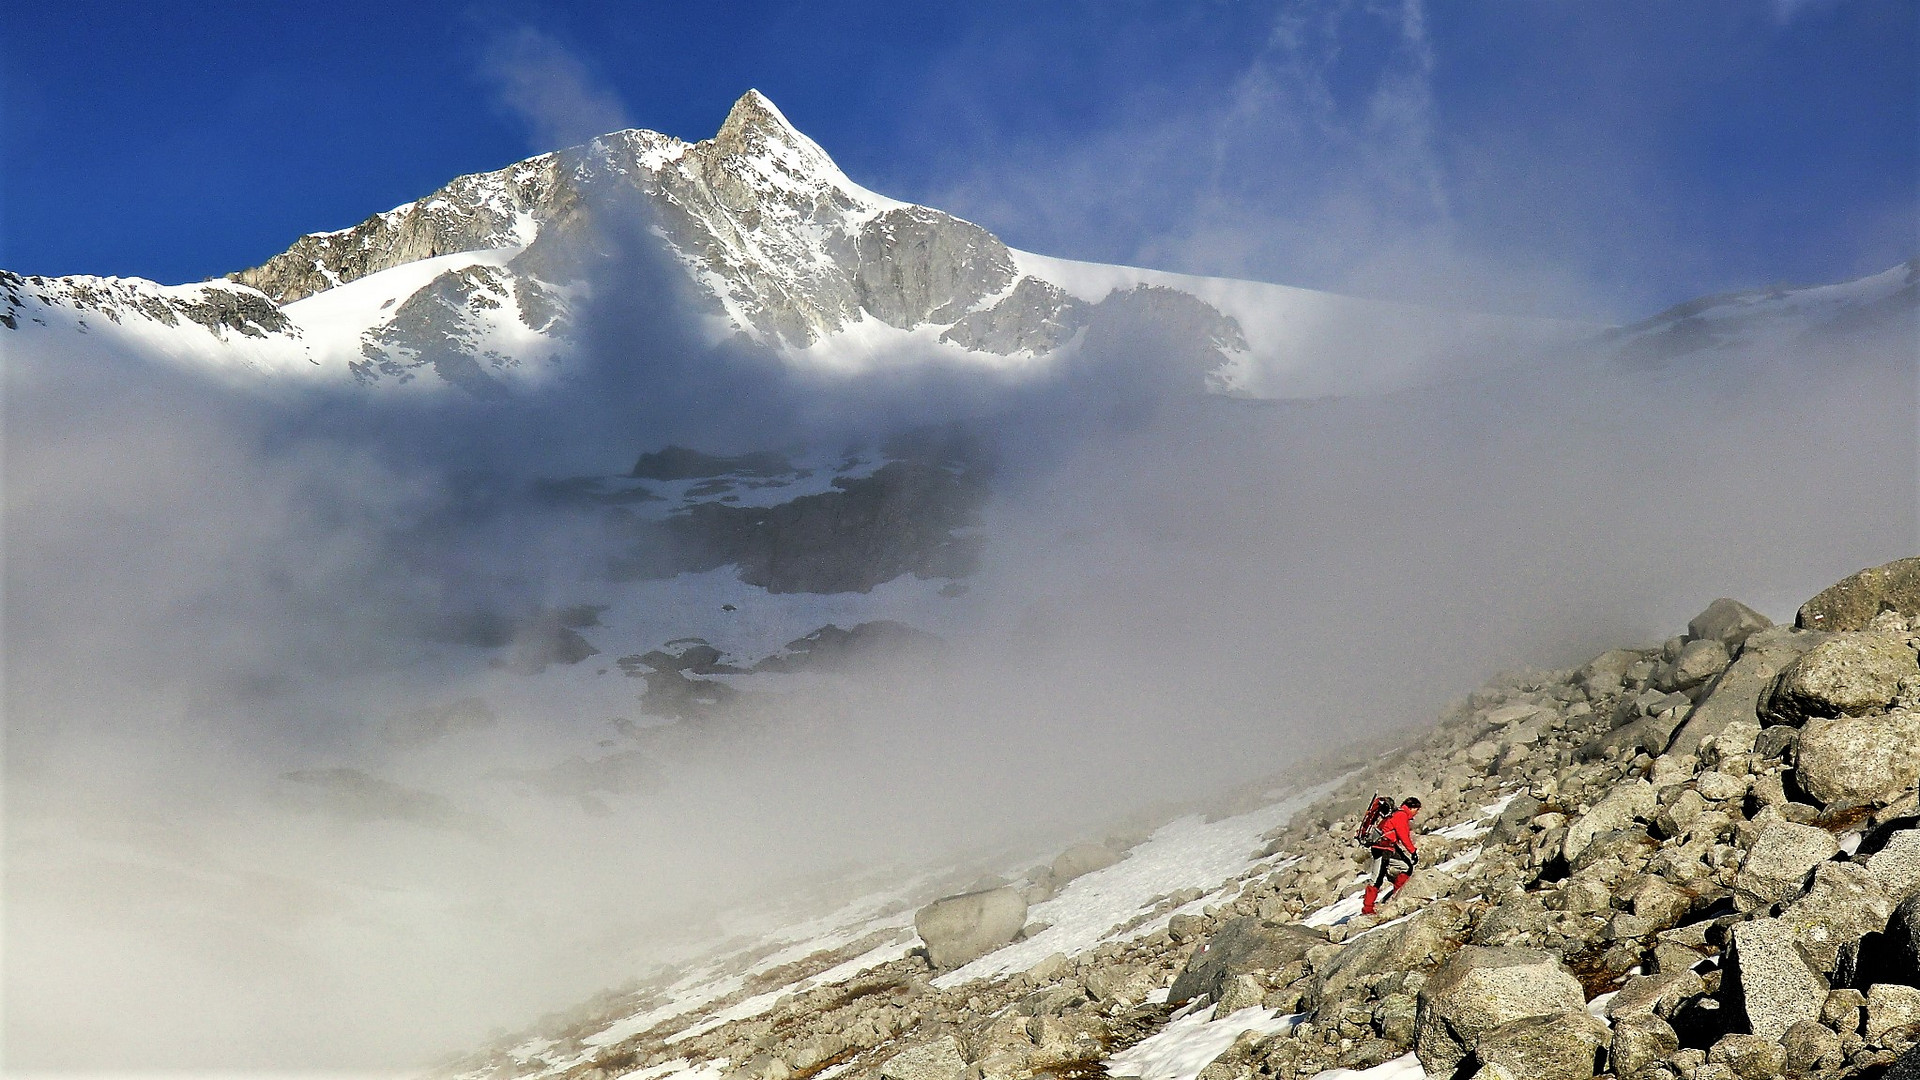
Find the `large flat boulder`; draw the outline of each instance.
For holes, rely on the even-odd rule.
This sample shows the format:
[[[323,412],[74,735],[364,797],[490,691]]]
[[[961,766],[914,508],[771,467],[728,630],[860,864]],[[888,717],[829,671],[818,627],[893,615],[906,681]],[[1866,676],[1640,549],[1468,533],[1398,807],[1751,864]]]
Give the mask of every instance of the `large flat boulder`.
[[[1420,990],[1414,1049],[1424,1069],[1432,1075],[1450,1075],[1478,1045],[1482,1037],[1500,1026],[1526,1017],[1563,1015],[1584,1010],[1585,998],[1581,985],[1557,956],[1544,950],[1466,946],[1438,968]]]
[[[963,1080],[968,1070],[959,1038],[949,1034],[935,1040],[906,1049],[890,1058],[879,1068],[880,1080]]]
[[[1512,1076],[1538,1080],[1588,1080],[1595,1076],[1600,1050],[1609,1044],[1608,1025],[1582,1010],[1554,1016],[1531,1016],[1503,1024],[1482,1035],[1473,1054],[1483,1066],[1501,1066]]]
[[[1803,628],[1833,631],[1863,630],[1880,611],[1892,610],[1908,616],[1920,614],[1920,557],[1909,557],[1879,566],[1862,570],[1829,587],[1802,605],[1797,616],[1797,625]]]
[[[1824,829],[1776,820],[1761,831],[1736,872],[1734,883],[1735,902],[1744,910],[1765,908],[1799,891],[1809,872],[1816,866],[1832,858],[1839,850],[1838,842]]]
[[[955,968],[1013,941],[1026,924],[1027,904],[1020,892],[1010,886],[942,898],[919,910],[915,917],[915,927],[926,947],[933,966],[942,970]]]
[[[1792,1025],[1802,1021],[1819,1019],[1829,986],[1798,947],[1793,926],[1778,919],[1756,919],[1734,925],[1732,932],[1733,947],[1729,951],[1728,973],[1746,1010],[1751,1033],[1778,1041]],[[1723,994],[1731,989],[1723,982]]]
[[[1796,753],[1797,776],[1802,789],[1825,806],[1844,807],[1885,803],[1912,789],[1920,778],[1920,713],[1897,708],[1886,714],[1815,719],[1808,722],[1798,741]]]
[[[1468,909],[1460,903],[1443,901],[1426,904],[1402,924],[1373,930],[1347,942],[1330,965],[1317,974],[1314,990],[1315,1012],[1324,1014],[1360,987],[1369,976],[1396,971],[1421,971],[1442,961],[1454,951],[1468,918]]]
[[[1219,926],[1200,949],[1195,951],[1169,991],[1169,1001],[1177,1003],[1187,1001],[1204,994],[1219,1002],[1227,983],[1235,977],[1255,971],[1274,971],[1306,956],[1308,949],[1328,943],[1325,931],[1297,925],[1269,922],[1254,915],[1228,921]]]

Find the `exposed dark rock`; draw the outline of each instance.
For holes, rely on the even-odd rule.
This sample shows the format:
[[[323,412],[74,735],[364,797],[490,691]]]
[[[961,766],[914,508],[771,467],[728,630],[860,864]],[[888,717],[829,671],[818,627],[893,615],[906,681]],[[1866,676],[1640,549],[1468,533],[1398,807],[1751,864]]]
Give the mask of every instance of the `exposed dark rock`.
[[[784,455],[768,451],[729,456],[712,455],[684,447],[669,445],[660,450],[641,454],[629,475],[635,478],[668,481],[711,478],[724,476],[763,477],[791,475],[797,471]]]
[[[837,671],[888,658],[926,654],[941,645],[941,638],[893,620],[876,620],[845,629],[829,624],[789,643],[782,653],[766,658],[753,665],[754,671]]]
[[[983,476],[921,461],[893,461],[867,477],[835,480],[835,491],[801,497],[773,507],[740,507],[700,502],[662,523],[673,556],[661,572],[710,569],[729,564],[739,566],[741,580],[776,592],[867,592],[877,585],[909,573],[922,578],[955,578],[970,575],[977,566],[983,538],[960,532],[978,523],[978,511],[987,494]]]

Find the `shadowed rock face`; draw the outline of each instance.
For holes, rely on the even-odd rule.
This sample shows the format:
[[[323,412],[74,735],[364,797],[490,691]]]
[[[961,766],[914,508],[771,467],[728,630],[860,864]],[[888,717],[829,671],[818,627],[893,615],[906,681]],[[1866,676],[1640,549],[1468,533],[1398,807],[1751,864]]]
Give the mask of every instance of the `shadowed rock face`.
[[[855,285],[863,309],[881,321],[907,330],[927,322],[946,324],[954,322],[979,300],[1001,290],[1014,280],[1015,268],[1007,247],[978,226],[923,207],[908,207],[887,211],[863,225],[857,241],[859,261]]]
[[[740,507],[711,502],[699,503],[657,525],[643,526],[643,549],[667,553],[622,569],[639,577],[737,565],[742,581],[776,592],[862,592],[907,573],[924,578],[956,578],[970,575],[977,566],[984,538],[958,532],[978,523],[978,511],[987,494],[984,477],[922,460],[892,461],[868,477],[835,480],[835,491],[801,497],[773,507]]]

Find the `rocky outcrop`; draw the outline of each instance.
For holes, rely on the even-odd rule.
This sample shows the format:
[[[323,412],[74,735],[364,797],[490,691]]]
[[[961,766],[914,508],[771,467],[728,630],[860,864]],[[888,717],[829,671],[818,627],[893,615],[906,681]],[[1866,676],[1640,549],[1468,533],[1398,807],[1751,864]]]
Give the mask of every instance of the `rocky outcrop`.
[[[1860,571],[1826,589],[1803,605],[1798,611],[1796,623],[1800,628],[1830,631],[1855,631],[1863,629],[1882,611],[1891,611],[1909,617],[1920,614],[1920,557],[1912,557]]]
[[[195,323],[218,340],[231,340],[235,337],[262,339],[274,334],[297,338],[300,332],[269,297],[250,287],[211,282],[193,285],[163,286],[137,278],[61,277],[24,276],[0,269],[0,324],[16,330],[30,298],[44,306],[70,307],[82,315],[80,326],[85,329],[85,316],[90,313],[116,324],[129,319],[148,319],[170,328]]]
[[[1705,687],[1695,706],[1685,712],[1683,721],[1664,751],[1671,754],[1691,754],[1697,751],[1702,740],[1719,732],[1728,724],[1738,722],[1758,722],[1760,699],[1767,693],[1779,672],[1816,644],[1816,635],[1794,633],[1790,628],[1760,630],[1750,635],[1727,670]]]
[[[1333,1068],[1363,1069],[1414,1054],[1430,1076],[1636,1080],[1855,1079],[1889,1075],[1920,1038],[1920,794],[1909,780],[1860,803],[1809,783],[1806,738],[1821,721],[1886,719],[1890,712],[1762,724],[1758,687],[1739,690],[1748,711],[1659,754],[1637,744],[1589,754],[1598,739],[1662,706],[1689,644],[1711,640],[1732,658],[1726,670],[1693,688],[1704,703],[1752,658],[1744,677],[1767,685],[1812,646],[1864,634],[1911,651],[1920,623],[1883,611],[1852,632],[1759,628],[1721,602],[1667,647],[1609,652],[1578,668],[1504,675],[1448,709],[1435,728],[1349,759],[1354,776],[1268,836],[1272,856],[1196,912],[1199,890],[1171,893],[1090,950],[939,990],[918,981],[1018,938],[1027,908],[1014,884],[943,901],[920,913],[927,954],[885,963],[846,982],[793,990],[765,1016],[678,1038],[667,1028],[630,1044],[633,1067],[771,1055],[794,1076],[830,1060],[852,1077],[905,1076],[909,1067],[981,1080],[1094,1075],[1102,1059],[1164,1028],[1175,1005],[1210,998],[1213,1018],[1258,1007],[1294,1020],[1240,1035],[1199,1072],[1199,1080],[1307,1080]],[[1426,864],[1405,896],[1386,899],[1375,916],[1350,915],[1360,875],[1349,841],[1368,793],[1420,792]],[[950,952],[933,912],[945,904],[964,947]],[[1056,869],[1048,863],[1029,873],[1028,892],[1045,896]],[[985,931],[987,896],[1004,908]],[[1905,689],[1885,709],[1906,709]]]

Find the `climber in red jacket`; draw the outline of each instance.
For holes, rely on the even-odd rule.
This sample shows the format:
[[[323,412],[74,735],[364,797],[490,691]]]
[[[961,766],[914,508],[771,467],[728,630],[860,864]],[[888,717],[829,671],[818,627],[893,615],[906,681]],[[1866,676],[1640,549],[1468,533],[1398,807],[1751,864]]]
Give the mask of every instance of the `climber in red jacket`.
[[[1411,823],[1421,806],[1419,798],[1410,797],[1378,824],[1380,840],[1369,848],[1373,856],[1371,881],[1364,889],[1362,914],[1373,915],[1381,887],[1390,877],[1395,896],[1406,887],[1418,858]]]

